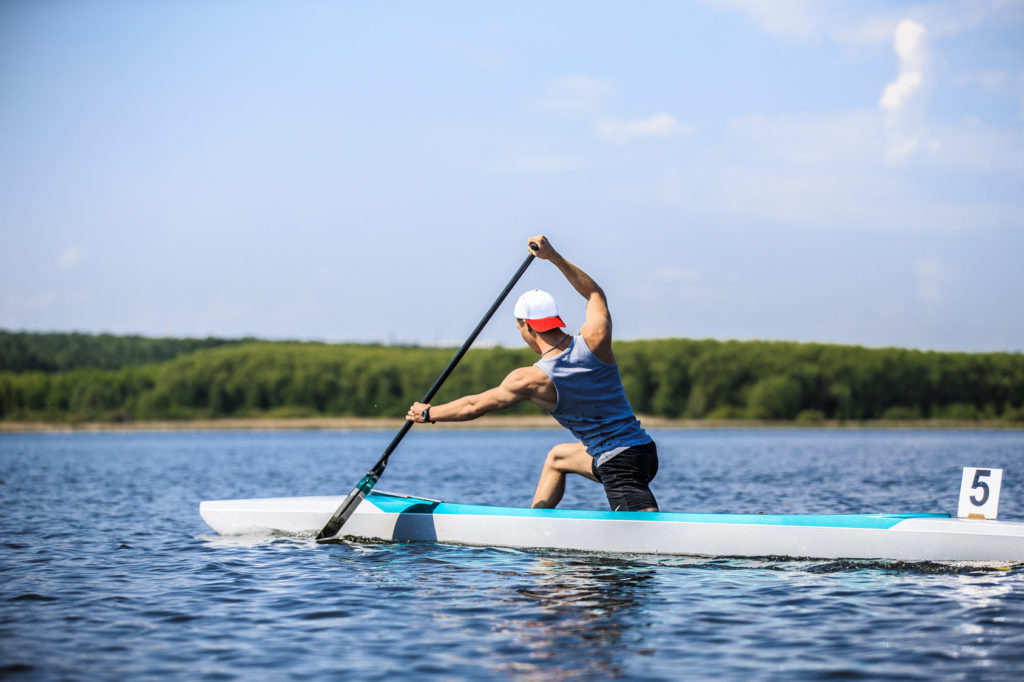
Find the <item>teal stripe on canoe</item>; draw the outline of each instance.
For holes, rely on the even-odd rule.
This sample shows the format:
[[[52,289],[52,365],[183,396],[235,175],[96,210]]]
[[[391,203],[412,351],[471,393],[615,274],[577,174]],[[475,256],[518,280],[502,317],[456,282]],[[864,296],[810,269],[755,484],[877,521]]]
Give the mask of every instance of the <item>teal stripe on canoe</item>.
[[[707,523],[788,526],[802,526],[870,529],[887,529],[906,519],[917,518],[949,518],[950,514],[934,513],[890,514],[836,514],[792,515],[770,514],[716,514],[657,512],[627,512],[545,509],[456,504],[376,492],[371,492],[366,499],[384,512],[393,513],[549,518],[588,520],[641,521],[656,521],[682,523]]]

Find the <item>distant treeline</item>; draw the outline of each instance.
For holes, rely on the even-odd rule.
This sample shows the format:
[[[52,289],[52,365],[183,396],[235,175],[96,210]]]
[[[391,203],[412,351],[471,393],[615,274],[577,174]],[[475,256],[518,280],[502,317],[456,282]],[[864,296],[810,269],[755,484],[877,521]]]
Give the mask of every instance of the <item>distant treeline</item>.
[[[420,399],[452,355],[453,349],[283,342],[236,342],[216,340],[169,340],[73,335],[19,334],[29,356],[39,358],[32,371],[0,371],[0,418],[11,420],[132,420],[248,416],[402,416],[410,402]],[[969,354],[779,342],[747,342],[681,339],[621,342],[614,345],[626,389],[636,413],[673,418],[766,419],[805,421],[932,418],[964,420],[989,419],[1024,422],[1024,355],[1008,353]],[[489,348],[470,351],[444,386],[437,402],[494,386],[511,370],[537,359],[528,349]],[[61,338],[91,349],[76,356],[59,352]],[[129,360],[160,351],[173,357],[160,363]],[[535,406],[521,404],[514,412],[539,413]],[[2,367],[16,366],[9,357],[1,356]],[[104,359],[102,349],[122,356]],[[187,343],[208,345],[189,350]]]
[[[35,333],[0,330],[0,371],[20,373],[29,371],[58,372],[82,368],[117,369],[125,366],[158,363],[201,349],[254,341],[250,339],[231,340],[214,338],[197,339],[151,338],[139,336],[117,336],[109,334],[55,333]]]

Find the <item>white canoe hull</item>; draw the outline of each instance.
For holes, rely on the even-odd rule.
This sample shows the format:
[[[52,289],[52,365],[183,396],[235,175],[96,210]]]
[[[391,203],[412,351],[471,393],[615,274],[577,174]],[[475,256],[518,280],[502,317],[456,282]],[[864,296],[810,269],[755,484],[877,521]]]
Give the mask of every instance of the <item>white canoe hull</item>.
[[[615,553],[731,557],[779,556],[777,557],[1007,562],[1024,561],[1024,523],[951,518],[947,515],[927,514],[751,515],[540,510],[453,504],[373,491],[343,526],[343,536],[391,541],[421,541],[469,545],[570,550]],[[200,515],[213,530],[225,536],[265,531],[312,535],[320,530],[343,500],[341,496],[204,501],[200,505]]]

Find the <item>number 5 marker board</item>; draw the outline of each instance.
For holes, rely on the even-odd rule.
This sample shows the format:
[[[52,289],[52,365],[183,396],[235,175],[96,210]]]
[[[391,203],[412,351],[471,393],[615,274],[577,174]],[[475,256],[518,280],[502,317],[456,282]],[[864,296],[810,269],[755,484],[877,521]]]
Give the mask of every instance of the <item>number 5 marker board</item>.
[[[996,519],[997,515],[1002,469],[968,467],[964,466],[958,508],[958,516],[962,518],[987,519]]]

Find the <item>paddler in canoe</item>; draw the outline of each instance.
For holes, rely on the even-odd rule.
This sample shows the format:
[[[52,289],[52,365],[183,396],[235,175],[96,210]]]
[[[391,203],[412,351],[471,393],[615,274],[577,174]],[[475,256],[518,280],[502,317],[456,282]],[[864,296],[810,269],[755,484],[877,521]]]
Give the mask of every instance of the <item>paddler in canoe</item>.
[[[648,485],[659,469],[656,445],[637,420],[626,397],[612,349],[612,323],[605,294],[591,277],[557,252],[543,235],[530,238],[528,245],[536,257],[553,263],[586,302],[585,321],[578,336],[567,335],[552,295],[540,290],[527,291],[517,301],[514,310],[517,326],[525,343],[541,357],[535,364],[512,371],[497,387],[443,404],[413,403],[405,418],[412,422],[465,421],[529,400],[546,410],[578,440],[554,446],[547,455],[532,503],[533,508],[554,508],[562,500],[567,473],[575,473],[603,485],[612,511],[658,511],[657,502]]]

